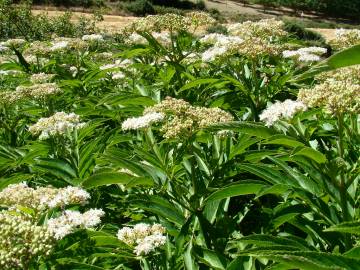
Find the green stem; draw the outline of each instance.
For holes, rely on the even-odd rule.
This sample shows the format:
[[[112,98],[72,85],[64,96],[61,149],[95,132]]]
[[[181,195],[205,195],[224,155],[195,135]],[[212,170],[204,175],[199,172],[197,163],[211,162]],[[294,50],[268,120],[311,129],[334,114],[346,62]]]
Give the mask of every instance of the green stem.
[[[347,198],[348,196],[347,191],[346,178],[343,170],[341,170],[340,173],[340,182],[339,186],[340,192],[340,198],[341,206],[343,217],[343,221],[350,221],[351,219],[348,209],[348,202]],[[341,159],[344,160],[344,119],[342,114],[338,114],[337,116],[338,128],[338,142],[337,144],[338,148],[338,152]],[[345,249],[347,250],[351,249],[352,245],[351,242],[351,238],[349,234],[344,234],[345,240]]]

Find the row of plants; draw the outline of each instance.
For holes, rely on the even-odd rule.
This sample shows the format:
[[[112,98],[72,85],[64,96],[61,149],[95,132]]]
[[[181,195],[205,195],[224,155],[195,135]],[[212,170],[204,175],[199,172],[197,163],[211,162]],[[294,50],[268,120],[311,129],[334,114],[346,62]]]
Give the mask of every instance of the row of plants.
[[[90,34],[79,38],[55,37],[51,40],[9,39],[1,43],[0,48],[0,259],[0,269],[269,269],[325,269],[360,270],[359,247],[359,204],[360,111],[360,30],[339,30],[330,45],[332,49],[310,46],[285,31],[284,23],[273,19],[224,25],[227,34],[207,34],[202,30],[216,22],[206,13],[193,12],[184,16],[173,14],[150,16],[142,18],[126,27],[121,35]]]
[[[258,3],[266,6],[273,7],[288,7],[293,9],[296,11],[302,10],[305,11],[309,11],[320,12],[330,16],[357,19],[360,12],[360,4],[358,1],[348,0],[340,0],[342,1],[334,0],[310,0],[306,1],[288,0],[251,0],[250,2],[254,3]]]

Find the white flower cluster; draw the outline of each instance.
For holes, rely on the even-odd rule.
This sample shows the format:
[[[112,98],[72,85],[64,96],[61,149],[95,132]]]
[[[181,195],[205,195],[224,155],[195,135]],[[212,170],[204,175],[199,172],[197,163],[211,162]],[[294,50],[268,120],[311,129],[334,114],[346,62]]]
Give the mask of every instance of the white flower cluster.
[[[54,238],[58,240],[63,238],[67,235],[72,233],[76,228],[90,228],[94,227],[100,223],[102,218],[105,214],[104,210],[98,209],[91,209],[83,213],[77,211],[67,210],[60,216],[56,218],[52,218],[48,220],[47,225],[48,229],[54,236]]]
[[[40,226],[35,222],[28,219],[27,216],[9,211],[3,210],[0,213],[0,269],[5,270],[24,269],[28,269],[28,260],[41,256],[46,256],[50,255],[55,243],[54,239],[51,233],[48,231],[46,226]]]
[[[166,242],[166,236],[162,235],[165,233],[165,228],[159,224],[155,224],[151,226],[147,224],[143,223],[139,223],[132,228],[129,227],[125,227],[119,230],[117,234],[118,239],[131,246],[134,246],[134,252],[137,256],[146,255],[152,252],[157,248],[165,244]]]
[[[200,43],[207,44],[214,44],[218,42],[220,40],[227,37],[226,36],[226,35],[221,34],[217,33],[209,33],[211,34],[207,34],[200,39]]]
[[[129,67],[129,66],[133,64],[133,62],[132,61],[128,59],[122,60],[119,59],[114,62],[115,63],[107,64],[100,66],[100,70],[103,70],[117,68],[121,68],[125,69]]]
[[[360,30],[358,29],[336,29],[335,34],[335,38],[332,40],[330,40],[330,43],[334,48],[339,50],[342,49],[348,48],[352,46],[360,44]]]
[[[53,43],[51,48],[49,49],[52,51],[61,51],[67,49],[68,45],[69,47],[69,42],[67,41],[61,41]]]
[[[161,33],[156,32],[152,32],[151,34],[153,38],[157,40],[161,45],[166,46],[170,45],[171,43],[171,38],[170,33],[166,32],[159,32]],[[147,39],[137,33],[132,33],[127,39],[125,42],[129,44],[141,44],[145,45],[149,43],[148,42]]]
[[[44,187],[39,187],[35,189],[30,187],[25,183],[21,183],[17,184],[12,184],[8,186],[0,192],[0,204],[8,206],[10,209],[14,209],[18,207],[18,206],[30,208],[42,211],[43,210],[59,207],[63,208],[67,205],[76,204],[85,205],[90,198],[90,194],[84,190],[78,187],[74,187],[70,186],[64,188]]]
[[[50,51],[55,52],[63,52],[69,50],[80,50],[84,49],[88,47],[88,43],[81,39],[77,38],[57,38],[52,42],[52,46],[50,47]]]
[[[334,114],[344,114],[342,113],[356,114],[360,113],[360,64],[331,71],[322,73],[316,76],[317,82],[313,87],[300,89],[298,95],[298,99],[305,103],[309,107],[323,107],[327,113]]]
[[[57,193],[53,196],[47,196],[46,193],[40,202],[46,205],[50,208],[60,207],[64,207],[65,205],[76,204],[85,205],[88,201],[90,198],[90,194],[86,191],[83,189],[78,187],[68,186],[68,187],[57,189]]]
[[[43,83],[39,84],[35,84],[30,86],[18,86],[15,91],[5,91],[0,93],[0,103],[5,102],[9,104],[15,103],[22,100],[28,100],[29,98],[38,99],[42,99],[46,98],[51,95],[57,94],[61,92],[61,89],[54,83]]]
[[[272,40],[276,38],[282,37],[287,35],[287,32],[283,30],[284,24],[283,22],[273,18],[271,19],[264,19],[255,22],[251,21],[247,21],[242,23],[237,23],[228,25],[227,29],[231,35],[239,36],[244,39],[251,39],[256,37],[265,39]]]
[[[23,39],[21,39],[15,38],[17,39],[10,39],[4,42],[1,42],[1,45],[7,47],[16,47],[14,48],[20,47],[20,46],[25,44],[27,42]]]
[[[53,116],[46,118],[40,118],[37,123],[29,127],[29,131],[33,134],[40,134],[39,139],[43,140],[55,135],[63,135],[70,131],[84,127],[85,123],[80,122],[80,117],[74,113],[67,114],[64,112],[56,112]]]
[[[318,47],[308,47],[306,48],[301,48],[297,50],[287,50],[283,51],[283,57],[286,58],[294,58],[302,62],[313,62],[321,60],[320,54],[321,55],[326,54],[327,50],[326,48]]]
[[[207,43],[211,42],[215,42],[213,47],[210,48],[204,52],[203,52],[202,56],[202,60],[205,62],[209,62],[213,61],[218,57],[222,57],[232,53],[237,49],[244,41],[244,40],[239,37],[233,36],[215,35],[217,36],[211,36],[209,37],[205,36],[203,42]]]
[[[0,53],[3,53],[8,51],[10,49],[6,46],[4,46],[1,42],[0,44]]]
[[[273,126],[275,122],[276,122],[282,118],[289,119],[290,119],[298,112],[307,110],[307,107],[303,102],[299,101],[295,101],[288,99],[283,102],[278,101],[271,105],[260,114],[260,120],[265,122],[266,126]]]
[[[97,42],[101,42],[104,41],[103,36],[99,34],[92,34],[90,35],[83,35],[82,38],[83,41]]]
[[[135,117],[129,118],[122,123],[122,129],[125,130],[134,130],[148,127],[152,124],[154,123],[161,122],[165,117],[166,116],[162,113],[155,112],[151,112],[139,117]]]
[[[31,75],[30,80],[31,82],[35,84],[40,83],[45,83],[50,81],[54,78],[55,74],[37,73],[39,74],[35,74]]]

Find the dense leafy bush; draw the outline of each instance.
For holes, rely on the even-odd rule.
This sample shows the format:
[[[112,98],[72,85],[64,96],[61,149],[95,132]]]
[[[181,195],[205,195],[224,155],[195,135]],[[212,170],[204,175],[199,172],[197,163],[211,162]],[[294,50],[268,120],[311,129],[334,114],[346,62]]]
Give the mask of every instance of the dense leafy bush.
[[[304,46],[284,29],[284,23],[275,19],[223,25],[227,34],[200,34],[204,29],[216,21],[205,13],[192,12],[182,16],[175,14],[158,15],[142,18],[125,28],[120,38],[95,34],[74,38],[54,37],[47,41],[10,39],[0,43],[0,266],[3,270],[67,269],[149,269],[170,270],[192,269],[253,270],[284,269],[319,270],[360,270],[359,248],[360,238],[359,222],[360,96],[360,30],[339,31],[332,45],[337,53],[327,58],[327,48]]]
[[[31,12],[31,6],[27,4],[18,6],[12,5],[5,1],[0,4],[0,37],[4,39],[17,37],[21,37],[31,41],[33,39],[38,40],[49,39],[54,35],[74,37],[89,33],[92,33],[96,31],[95,20],[100,18],[88,19],[84,17],[80,18],[78,22],[71,21],[72,13],[65,13],[60,16],[52,18],[47,17],[46,14],[34,15]]]
[[[252,2],[262,4],[268,6],[276,7],[279,6],[283,6],[292,8],[296,10],[302,10],[322,12],[328,15],[338,17],[349,17],[357,20],[360,13],[360,2],[352,0],[309,0],[305,1],[291,0],[255,0]]]
[[[132,1],[121,3],[121,7],[127,11],[133,13],[134,15],[141,16],[152,14],[156,13],[155,12],[155,10],[151,2],[147,0],[136,0]]]
[[[96,6],[99,7],[104,5],[104,1],[102,0],[32,0],[26,2],[31,3],[37,5],[43,5],[43,4],[69,7],[73,6],[86,7],[92,7]],[[11,1],[15,3],[21,3],[25,1],[17,0],[15,1]]]
[[[285,21],[285,27],[286,31],[292,34],[296,39],[301,40],[310,41],[314,41],[323,46],[326,44],[325,40],[322,36],[322,35],[313,31],[305,29],[303,26],[295,22],[291,21]]]

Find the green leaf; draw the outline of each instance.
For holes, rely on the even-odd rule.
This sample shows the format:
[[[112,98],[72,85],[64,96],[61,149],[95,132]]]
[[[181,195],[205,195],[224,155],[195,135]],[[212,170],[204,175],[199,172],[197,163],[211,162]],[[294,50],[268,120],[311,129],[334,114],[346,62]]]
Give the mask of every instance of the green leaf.
[[[335,69],[349,66],[353,65],[357,65],[360,64],[360,45],[357,45],[339,52],[330,57],[326,60],[327,65],[332,69]]]
[[[293,152],[290,154],[293,156],[304,156],[313,160],[318,163],[325,163],[327,160],[326,156],[320,152],[310,147],[300,147],[302,146],[295,148]]]
[[[125,173],[115,172],[103,172],[101,173],[95,174],[88,178],[84,181],[82,182],[82,186],[85,188],[92,188],[102,186],[104,185],[119,184],[125,185],[127,187],[131,187],[143,185],[148,186],[154,185],[152,179],[144,177],[138,177],[130,175]]]
[[[250,249],[240,253],[239,255],[244,256],[251,256],[265,258],[288,265],[289,267],[304,270],[360,270],[360,260],[346,257],[341,255],[336,255],[329,253],[309,251],[297,251],[285,250],[282,248],[275,246],[271,247]]]
[[[201,261],[213,269],[225,270],[228,262],[226,258],[221,254],[214,252],[214,251],[203,248],[197,246],[196,248],[195,246],[195,252],[199,260]]]
[[[267,186],[267,185],[260,181],[253,181],[249,180],[247,181],[242,181],[238,183],[232,184],[228,186],[219,189],[214,192],[209,196],[206,199],[206,203],[209,203],[214,201],[232,197],[242,195],[255,194],[261,190],[263,188]]]
[[[270,128],[264,126],[263,124],[259,123],[240,121],[236,122],[230,122],[219,124],[213,125],[205,129],[208,130],[212,131],[227,130],[233,130],[242,133],[254,136],[261,138],[266,139],[278,133],[274,130]]]
[[[345,222],[331,227],[324,230],[324,231],[329,232],[335,232],[348,233],[358,235],[360,235],[360,221],[356,221],[354,222]]]
[[[76,172],[71,166],[69,163],[63,160],[46,158],[39,158],[34,166],[34,169],[38,169],[42,172],[47,173],[54,175],[63,180],[73,185],[75,185],[77,176]]]
[[[201,78],[203,79],[198,79],[191,82],[187,84],[182,87],[181,87],[179,91],[182,91],[190,89],[200,85],[211,84],[216,83],[220,80],[219,79],[207,78]]]
[[[294,138],[289,136],[283,135],[277,134],[279,135],[275,135],[267,139],[264,143],[265,144],[269,144],[282,145],[290,147],[294,147],[304,146],[304,144],[303,143],[298,141]]]

